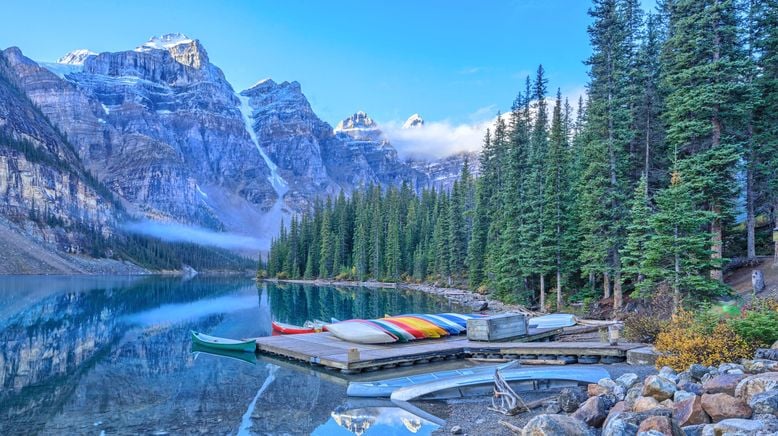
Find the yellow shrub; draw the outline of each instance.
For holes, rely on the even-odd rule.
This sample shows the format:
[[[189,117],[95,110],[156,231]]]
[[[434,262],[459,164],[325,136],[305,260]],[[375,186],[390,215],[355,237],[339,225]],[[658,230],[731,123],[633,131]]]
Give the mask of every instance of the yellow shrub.
[[[751,347],[731,329],[729,325],[724,322],[718,322],[711,329],[709,324],[698,322],[690,312],[681,311],[673,317],[672,321],[663,328],[658,335],[655,346],[661,355],[657,360],[657,367],[669,366],[676,370],[684,370],[694,363],[698,363],[707,366],[736,361],[737,359],[749,357],[752,352]]]

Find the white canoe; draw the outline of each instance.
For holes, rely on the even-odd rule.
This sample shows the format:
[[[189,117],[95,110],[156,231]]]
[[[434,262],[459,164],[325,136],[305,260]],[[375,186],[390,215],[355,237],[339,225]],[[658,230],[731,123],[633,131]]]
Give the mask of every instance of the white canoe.
[[[567,327],[575,325],[577,322],[575,315],[558,313],[560,314],[553,314],[530,318],[528,321],[529,326],[541,329],[545,329]]]
[[[455,376],[423,383],[413,384],[395,389],[389,397],[394,401],[410,401],[420,399],[447,399],[486,394],[493,392],[494,380],[494,371],[487,373],[478,372],[473,374]],[[542,382],[544,388],[562,387],[582,384],[595,383],[601,379],[609,376],[608,372],[599,367],[585,368],[535,367],[531,368],[518,367],[520,368],[506,368],[500,372],[503,377],[516,391],[537,390]]]
[[[352,320],[327,325],[328,331],[334,336],[340,339],[351,342],[367,344],[384,344],[397,342],[398,338],[386,332],[379,327],[361,321]]]

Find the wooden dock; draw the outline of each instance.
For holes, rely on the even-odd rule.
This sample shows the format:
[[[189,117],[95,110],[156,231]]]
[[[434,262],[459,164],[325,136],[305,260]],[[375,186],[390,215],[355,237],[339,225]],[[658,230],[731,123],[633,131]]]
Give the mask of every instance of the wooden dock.
[[[385,369],[442,360],[469,357],[547,359],[561,359],[573,364],[576,360],[582,363],[608,363],[624,361],[627,350],[644,346],[644,344],[625,343],[614,346],[598,342],[531,342],[550,338],[559,333],[561,329],[531,329],[528,336],[519,341],[503,342],[490,342],[470,341],[464,336],[451,336],[444,338],[383,345],[358,344],[341,340],[328,333],[271,336],[256,338],[258,352],[287,358],[348,373]]]

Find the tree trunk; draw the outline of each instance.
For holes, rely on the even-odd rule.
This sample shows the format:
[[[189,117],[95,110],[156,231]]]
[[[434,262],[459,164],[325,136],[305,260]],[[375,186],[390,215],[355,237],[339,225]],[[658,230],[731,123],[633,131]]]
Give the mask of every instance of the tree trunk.
[[[608,299],[606,298],[610,298],[611,294],[610,281],[610,276],[608,271],[603,272],[603,298]]]
[[[747,215],[746,219],[747,239],[747,258],[751,260],[756,258],[755,243],[755,224],[754,187],[755,153],[755,144],[752,143],[748,153],[748,162],[746,166],[747,178],[746,183],[746,203]],[[748,132],[750,141],[753,141],[753,125],[749,122]]]
[[[718,204],[714,204],[711,209],[715,216],[711,224],[712,237],[711,246],[711,259],[715,261],[721,259],[723,254],[722,237],[722,226],[720,217],[721,209]],[[722,130],[722,122],[720,116],[720,106],[717,104],[713,106],[713,114],[711,118],[712,127],[711,144],[711,148],[716,148],[720,145]],[[714,25],[714,36],[713,59],[714,64],[720,60],[721,39],[716,22]],[[713,269],[710,273],[711,279],[721,281],[723,277],[722,273],[720,269]]]
[[[776,232],[778,232],[778,198],[773,207],[773,213],[775,221],[773,234],[774,240],[774,264],[778,266],[778,237],[776,237]]]
[[[556,301],[557,311],[560,311],[562,307],[563,302],[562,301],[562,294],[561,277],[561,273],[560,269],[557,269],[556,286],[557,287],[556,292]]]
[[[650,111],[647,111],[646,118],[646,128],[645,151],[644,175],[646,179],[646,186],[644,194],[648,199],[649,191],[649,182],[650,160]]]
[[[680,289],[679,285],[680,277],[680,254],[676,251],[674,255],[674,270],[673,293],[673,314],[677,313],[680,306]],[[678,228],[677,224],[674,228],[674,238],[677,242],[678,238]]]
[[[545,299],[546,295],[545,282],[545,278],[544,274],[540,274],[540,310],[541,312],[545,312]]]
[[[711,242],[711,258],[716,261],[723,258],[722,229],[721,219],[718,216],[720,212],[720,208],[717,206],[713,206],[713,211],[717,216],[711,224],[711,231],[712,235]],[[715,268],[710,271],[710,277],[714,280],[722,281],[723,277],[721,269]]]
[[[620,266],[619,264],[620,260],[617,252],[615,256],[615,261],[616,267],[614,280],[613,295],[614,300],[613,303],[613,308],[614,312],[621,310],[623,302],[623,298]]]
[[[589,289],[593,291],[591,292],[594,292],[595,284],[595,276],[594,272],[591,272],[590,271],[588,280],[589,284]]]

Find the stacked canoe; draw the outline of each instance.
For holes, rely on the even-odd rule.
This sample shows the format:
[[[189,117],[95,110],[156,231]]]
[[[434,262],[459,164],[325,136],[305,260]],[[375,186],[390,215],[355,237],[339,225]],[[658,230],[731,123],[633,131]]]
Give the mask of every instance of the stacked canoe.
[[[369,320],[355,319],[327,325],[328,332],[345,341],[368,344],[385,344],[399,342],[405,342],[430,338],[440,338],[445,336],[463,334],[466,330],[468,319],[482,316],[474,314],[469,315],[449,313],[439,314],[409,314]]]

